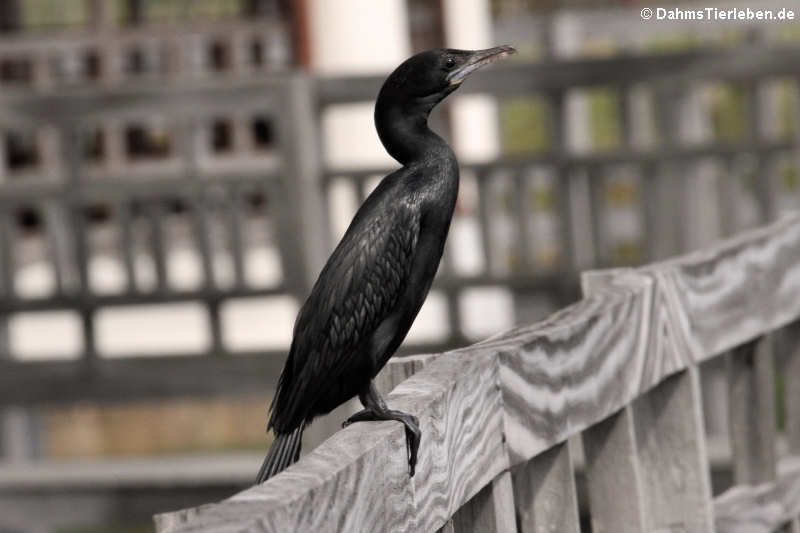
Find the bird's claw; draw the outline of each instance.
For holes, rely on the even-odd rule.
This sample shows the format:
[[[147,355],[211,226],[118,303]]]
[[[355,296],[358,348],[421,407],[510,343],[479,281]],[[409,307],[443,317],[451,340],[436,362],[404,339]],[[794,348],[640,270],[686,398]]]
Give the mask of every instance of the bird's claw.
[[[418,419],[412,415],[398,411],[392,410],[388,410],[381,412],[377,412],[370,409],[365,409],[351,416],[342,423],[342,427],[344,428],[356,422],[367,421],[380,421],[391,420],[403,423],[405,427],[406,444],[409,467],[409,473],[410,477],[414,477],[418,455],[418,451],[421,438],[421,432]]]
[[[408,452],[409,476],[412,477],[415,475],[415,469],[418,457],[418,451],[421,438],[421,431],[419,427],[418,419],[412,415],[405,415],[408,419],[399,421],[403,423],[405,427],[407,454]]]

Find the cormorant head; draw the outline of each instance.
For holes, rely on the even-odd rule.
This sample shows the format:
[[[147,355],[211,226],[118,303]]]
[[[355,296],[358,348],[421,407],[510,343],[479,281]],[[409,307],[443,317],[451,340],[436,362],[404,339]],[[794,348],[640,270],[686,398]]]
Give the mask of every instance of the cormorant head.
[[[449,49],[434,49],[412,56],[395,69],[382,86],[375,107],[375,123],[379,138],[390,155],[404,165],[437,146],[447,146],[443,140],[431,132],[427,126],[428,117],[432,109],[442,100],[459,87],[467,76],[481,67],[516,52],[511,46],[500,46],[490,49],[473,51]]]
[[[469,74],[494,61],[515,53],[515,48],[506,45],[482,50],[433,49],[416,54],[401,64],[387,79],[381,91],[382,95],[390,97],[396,101],[420,101],[434,105],[458,88]]]

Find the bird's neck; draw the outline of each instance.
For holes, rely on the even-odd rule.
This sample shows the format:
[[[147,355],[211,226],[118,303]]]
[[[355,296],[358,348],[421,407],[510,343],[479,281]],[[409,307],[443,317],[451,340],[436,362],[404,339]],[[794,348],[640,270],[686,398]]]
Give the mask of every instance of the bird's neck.
[[[439,100],[424,101],[388,102],[380,97],[376,105],[375,118],[376,128],[380,139],[389,154],[404,166],[408,166],[417,161],[445,156],[454,158],[452,149],[442,138],[431,130],[428,125],[428,117],[432,109]]]

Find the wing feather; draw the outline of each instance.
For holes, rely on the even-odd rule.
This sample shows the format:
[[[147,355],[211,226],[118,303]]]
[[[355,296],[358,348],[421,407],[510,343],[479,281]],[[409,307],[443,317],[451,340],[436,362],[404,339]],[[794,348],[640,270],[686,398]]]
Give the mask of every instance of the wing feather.
[[[386,203],[374,205],[371,216],[357,216],[350,228],[329,259],[297,318],[292,346],[273,401],[269,426],[281,431],[290,430],[307,421],[311,407],[310,398],[318,396],[335,383],[337,377],[356,370],[375,330],[396,307],[409,279],[420,228],[419,211],[412,206],[402,202],[394,205]]]

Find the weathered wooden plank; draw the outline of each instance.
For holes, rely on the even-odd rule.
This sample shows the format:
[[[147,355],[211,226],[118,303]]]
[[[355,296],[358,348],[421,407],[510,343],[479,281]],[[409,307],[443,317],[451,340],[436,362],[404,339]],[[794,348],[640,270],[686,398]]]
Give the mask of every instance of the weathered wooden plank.
[[[775,446],[776,424],[774,398],[774,361],[771,345],[771,336],[765,336],[758,340],[750,342],[734,350],[728,356],[729,402],[729,424],[733,457],[734,482],[738,484],[756,484],[774,480],[776,473],[776,450]]]
[[[663,315],[653,301],[654,286],[651,280],[632,271],[619,271],[620,281],[587,277],[584,289],[591,295],[538,324],[513,330],[484,342],[481,346],[494,346],[501,350],[501,380],[505,410],[504,420],[511,464],[516,465],[600,421],[623,407],[666,377],[686,366]]]
[[[637,452],[646,504],[646,531],[678,531],[711,533],[713,527],[710,476],[700,402],[699,378],[696,368],[692,367],[666,379],[654,389],[635,401],[632,407]]]
[[[301,282],[303,291],[309,290],[325,262],[328,251],[326,235],[328,230],[326,222],[322,219],[325,203],[319,181],[321,170],[318,130],[314,129],[316,119],[311,80],[305,76],[292,76],[284,86],[283,95],[285,104],[276,109],[278,128],[278,141],[284,154],[285,175],[291,178],[283,180],[287,202],[296,208],[287,214],[297,238],[297,252],[302,259],[295,267],[298,271],[297,280]]]
[[[703,397],[704,421],[707,435],[722,439],[727,439],[729,434],[728,393],[728,384],[726,362],[725,357],[717,357],[708,361],[700,367],[701,389]]]
[[[719,347],[743,340],[735,335],[697,329],[693,317],[708,302],[728,315],[728,323],[760,333],[797,317],[800,307],[782,295],[796,289],[795,263],[790,260],[800,244],[800,218],[794,217],[792,224],[781,222],[714,247],[710,252],[695,254],[643,269],[588,274],[583,279],[585,299],[540,323],[506,332],[465,350],[434,356],[424,369],[402,383],[389,397],[389,405],[418,415],[424,432],[417,475],[410,484],[402,474],[404,437],[399,424],[357,424],[339,433],[297,464],[261,487],[253,488],[221,504],[163,518],[167,520],[188,520],[175,531],[257,529],[267,531],[286,529],[345,530],[349,524],[375,531],[390,523],[394,529],[428,531],[440,528],[481,489],[484,497],[501,495],[503,488],[486,488],[500,473],[539,454],[634,402],[626,431],[633,432],[633,451],[641,484],[644,504],[631,512],[652,529],[680,526],[691,532],[711,530],[710,495],[697,373],[692,364],[718,353]],[[726,306],[754,307],[742,298],[754,294],[747,281],[753,272],[760,276],[755,295],[761,306],[771,298],[779,303],[767,309],[767,319],[749,323]],[[391,363],[382,378],[384,391],[414,370],[414,362]],[[481,510],[468,506],[461,511],[475,518]],[[378,501],[358,494],[381,494]],[[771,254],[772,263],[759,258]]]
[[[481,239],[481,248],[483,260],[483,268],[485,273],[491,273],[497,271],[497,255],[493,253],[492,247],[491,226],[492,215],[490,203],[489,178],[489,173],[485,170],[479,170],[475,172],[478,191],[478,208],[477,213]]]
[[[133,221],[130,204],[125,202],[118,202],[114,204],[114,219],[119,232],[119,242],[117,247],[121,256],[126,276],[126,284],[127,288],[130,293],[136,292],[137,288],[137,284],[135,268],[135,254],[137,249],[134,245],[133,233],[132,231]]]
[[[15,291],[14,282],[16,270],[16,260],[15,256],[16,250],[16,225],[12,216],[6,209],[0,210],[0,294],[9,299],[15,296]]]
[[[376,388],[381,395],[387,395],[402,382],[423,369],[425,365],[437,358],[440,354],[422,354],[424,355],[402,356],[398,356],[391,358],[387,364],[379,373],[374,380]]]
[[[237,186],[229,186],[224,194],[223,207],[226,219],[226,234],[228,239],[229,251],[233,267],[234,281],[235,286],[239,287],[243,285],[245,277],[244,270],[244,239],[243,230],[244,226],[243,213],[244,208],[242,191]]]
[[[580,532],[578,508],[573,465],[568,446],[566,442],[557,445],[549,450],[512,470],[515,506],[517,510],[517,522],[520,533]]]
[[[795,457],[783,460],[779,466],[779,475],[776,481],[755,485],[737,485],[714,499],[715,529],[717,533],[771,533],[778,531],[788,523],[792,524],[800,513],[800,459]]]
[[[69,233],[64,209],[55,202],[46,202],[42,208],[42,214],[45,220],[45,230],[47,238],[48,258],[53,267],[57,293],[64,293],[69,284],[69,269],[70,265],[68,245]]]
[[[247,490],[220,504],[194,510],[163,515],[158,519],[159,531],[238,530],[253,528],[265,531],[432,531],[443,526],[453,513],[509,466],[503,440],[497,352],[493,350],[477,348],[440,355],[423,370],[401,384],[387,399],[390,407],[418,415],[423,434],[416,477],[408,478],[404,432],[401,425],[393,422],[355,424],[339,432],[295,465],[263,485]],[[378,499],[363,497],[367,494],[380,495]]]
[[[754,180],[755,194],[759,206],[761,223],[771,222],[775,214],[775,192],[772,184],[773,180],[770,171],[770,166],[764,154],[755,153],[755,173],[756,179]],[[746,111],[748,126],[745,131],[749,141],[756,144],[765,133],[763,101],[762,92],[764,88],[760,79],[754,78],[744,83],[744,90],[746,101]]]
[[[800,455],[800,322],[795,322],[789,328],[787,339],[791,343],[787,357],[784,363],[783,373],[785,388],[785,395],[784,399],[786,427],[785,431],[790,453],[794,455]]]
[[[156,279],[156,285],[159,292],[166,292],[168,285],[167,258],[167,249],[168,245],[165,241],[165,230],[164,223],[165,211],[164,206],[157,202],[152,202],[146,205],[146,209],[149,225],[149,246],[155,269]]]
[[[631,408],[625,407],[617,413],[591,427],[582,434],[586,463],[585,469],[592,529],[596,533],[639,533],[645,531],[645,501],[640,463],[637,456],[637,450]]]
[[[516,533],[516,528],[514,508],[514,493],[510,471],[505,471],[485,487],[453,515],[452,525],[454,533]]]
[[[680,337],[687,340],[692,358],[698,362],[733,348],[764,333],[783,326],[800,316],[800,216],[792,214],[767,227],[745,233],[712,247],[644,269],[654,274],[670,310],[675,313],[674,322],[680,329]]]

